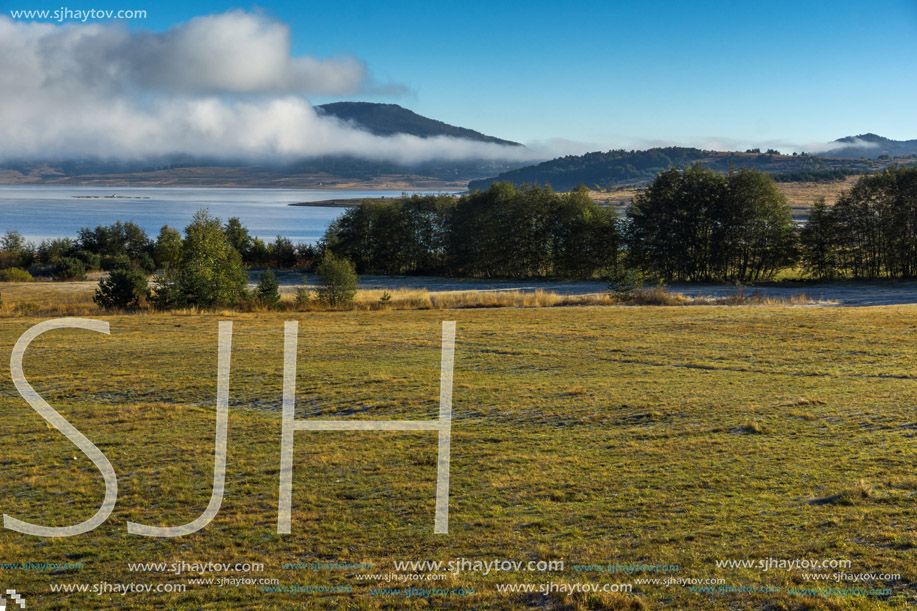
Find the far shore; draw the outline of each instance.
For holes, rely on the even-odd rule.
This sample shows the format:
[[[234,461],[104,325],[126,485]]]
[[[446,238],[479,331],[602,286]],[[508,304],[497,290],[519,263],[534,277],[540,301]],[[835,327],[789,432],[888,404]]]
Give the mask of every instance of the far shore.
[[[287,205],[292,206],[323,207],[348,208],[358,207],[362,202],[377,203],[383,203],[397,199],[399,197],[383,197],[349,198],[340,198],[316,201],[292,203]]]
[[[390,198],[380,197],[378,198],[345,198],[293,203],[287,205],[292,206],[323,207],[344,208],[351,208],[359,206],[364,201],[368,202],[379,203],[392,200],[396,198]]]

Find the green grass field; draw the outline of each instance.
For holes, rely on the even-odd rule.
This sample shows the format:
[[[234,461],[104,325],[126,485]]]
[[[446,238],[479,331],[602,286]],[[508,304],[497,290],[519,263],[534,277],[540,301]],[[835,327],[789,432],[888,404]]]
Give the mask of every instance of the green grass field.
[[[915,435],[917,431],[917,308],[760,307],[588,307],[248,314],[93,316],[111,322],[111,336],[76,330],[53,331],[37,339],[25,356],[25,372],[34,389],[108,455],[119,477],[119,502],[106,524],[82,536],[49,540],[0,530],[0,563],[82,563],[82,567],[43,572],[0,570],[0,585],[24,593],[30,609],[534,608],[539,609],[837,609],[908,608],[917,604]],[[96,512],[105,489],[95,466],[18,396],[6,365],[0,390],[1,512],[24,520],[59,526],[80,522]],[[297,432],[295,437],[292,535],[276,535],[284,320],[299,320],[297,419],[435,419],[438,412],[441,320],[457,320],[449,535],[433,535],[436,435],[429,432]],[[218,320],[234,320],[226,492],[220,512],[206,529],[182,538],[154,539],[127,534],[126,521],[175,526],[197,518],[209,501],[212,477]],[[394,561],[454,560],[564,561],[564,571],[459,572],[435,581],[367,582],[359,574],[395,574]],[[188,584],[200,575],[130,571],[129,563],[264,563],[263,573],[210,572],[204,578],[277,579],[277,586],[337,586],[340,592],[265,592],[262,585]],[[768,559],[848,559],[847,574],[882,573],[900,577],[856,583],[806,580],[804,570],[717,568],[716,561]],[[53,593],[52,585],[101,583],[186,584],[183,593]],[[499,592],[507,584],[630,584],[630,593]],[[780,592],[697,592],[688,586],[636,583],[643,579],[721,580],[721,588],[769,587]],[[0,318],[0,351],[6,364],[16,339],[41,318]],[[611,575],[575,566],[617,564],[678,565],[678,571]],[[376,588],[474,589],[473,596],[374,596]],[[282,563],[372,563],[372,570],[284,569]],[[883,589],[882,595],[796,594],[797,588]]]

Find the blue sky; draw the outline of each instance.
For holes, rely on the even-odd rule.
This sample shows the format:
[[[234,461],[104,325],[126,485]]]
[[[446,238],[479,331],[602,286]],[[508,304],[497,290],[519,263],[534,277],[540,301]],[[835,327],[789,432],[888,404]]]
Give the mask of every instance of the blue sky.
[[[662,144],[681,144],[726,149],[773,145],[787,150],[869,131],[897,139],[917,139],[917,0],[808,2],[574,2],[568,5],[542,1],[380,2],[264,2],[260,4],[173,1],[144,4],[144,0],[122,0],[118,2],[89,2],[95,8],[146,8],[149,18],[129,24],[132,29],[163,30],[194,17],[239,8],[277,19],[290,27],[294,54],[320,57],[352,56],[364,62],[380,92],[306,97],[315,104],[342,99],[397,103],[430,117],[524,143],[563,139],[578,143],[573,149],[642,148]],[[57,8],[61,4],[30,3],[29,8]],[[401,85],[405,90],[395,94],[385,84]],[[24,8],[15,2],[4,2],[4,9]]]

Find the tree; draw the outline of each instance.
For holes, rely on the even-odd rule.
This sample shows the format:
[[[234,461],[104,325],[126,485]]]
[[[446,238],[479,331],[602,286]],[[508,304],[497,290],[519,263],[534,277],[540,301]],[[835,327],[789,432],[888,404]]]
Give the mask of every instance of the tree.
[[[614,274],[617,265],[618,243],[618,223],[612,207],[599,207],[590,197],[586,188],[582,186],[570,193],[555,196],[549,214],[549,224],[551,235],[551,255],[554,273],[560,276],[574,278],[588,278],[596,272]]]
[[[838,272],[837,230],[835,226],[835,220],[830,208],[826,204],[824,198],[819,198],[814,204],[806,224],[800,232],[800,256],[802,264],[807,272],[821,279],[830,279],[836,276]]]
[[[108,277],[101,280],[92,300],[101,308],[109,310],[116,309],[134,310],[140,308],[151,297],[146,274],[136,269],[116,269],[110,273]]]
[[[335,307],[351,304],[355,296],[358,279],[353,264],[346,259],[338,258],[329,251],[325,255],[316,270],[319,282],[319,286],[317,290],[319,301],[330,306]]]
[[[84,250],[102,255],[115,256],[126,255],[133,261],[137,260],[142,253],[151,253],[153,245],[143,229],[132,222],[123,223],[119,221],[109,226],[98,226],[94,229],[84,228],[79,231],[78,249]]]
[[[55,266],[54,277],[58,280],[83,280],[86,276],[86,272],[85,267],[82,262],[78,259],[70,257],[64,257],[59,259]]]
[[[73,242],[68,238],[56,238],[58,239],[45,240],[41,241],[37,249],[36,255],[39,262],[43,264],[51,264],[55,263],[64,257],[70,256],[75,250]]]
[[[79,259],[84,265],[87,271],[95,271],[101,269],[101,258],[99,254],[83,250],[80,250],[73,253],[73,257]]]
[[[461,198],[450,211],[446,219],[447,235],[447,257],[450,270],[457,275],[478,276],[490,276],[499,275],[501,266],[498,260],[495,245],[498,240],[498,230],[495,226],[494,208],[515,195],[515,187],[509,183],[492,183],[485,192],[475,191]]]
[[[232,217],[225,223],[224,232],[229,243],[233,248],[239,252],[244,261],[248,263],[253,241],[247,229],[242,224],[238,217]]]
[[[278,235],[274,243],[270,245],[271,258],[278,269],[292,269],[297,263],[296,250],[291,240],[288,238]]]
[[[256,287],[255,292],[257,298],[262,304],[272,308],[277,307],[280,301],[279,284],[272,270],[269,269],[259,277],[259,281]]]
[[[627,239],[629,263],[666,280],[698,281],[721,280],[749,281],[772,276],[778,269],[792,261],[795,254],[795,230],[789,206],[767,174],[749,169],[734,171],[725,177],[697,164],[685,170],[672,169],[660,173],[649,187],[637,195],[627,212]]]
[[[305,270],[312,269],[320,259],[322,248],[321,244],[313,244],[299,243],[296,248],[296,267]]]
[[[456,273],[475,276],[506,276],[521,277],[546,274],[550,267],[550,231],[548,215],[554,195],[549,187],[525,187],[518,189],[510,182],[495,182],[485,191],[475,191],[459,200],[449,212],[447,222],[449,263]]]
[[[822,212],[821,226],[824,232],[830,232],[830,241],[833,246],[834,265],[841,274],[859,278],[890,277],[917,277],[917,168],[892,167],[880,173],[862,177],[849,192],[840,197],[830,210]],[[806,234],[809,240],[814,237],[810,232]]]
[[[185,237],[183,241],[181,262],[177,270],[165,272],[158,280],[157,300],[162,307],[180,306],[195,306],[207,308],[219,306],[229,306],[235,304],[243,293],[247,280],[240,253],[229,242],[222,228],[220,219],[211,217],[206,210],[200,210],[194,216],[192,221],[185,229]]]
[[[8,230],[0,239],[0,268],[23,266],[25,262],[23,260],[23,255],[26,251],[27,245],[23,236],[18,231]]]
[[[243,260],[249,265],[255,267],[264,267],[270,264],[271,255],[269,247],[259,238],[256,237],[251,240],[251,245]]]
[[[778,270],[794,261],[796,243],[795,228],[790,207],[771,177],[766,173],[747,168],[729,173],[726,179],[726,192],[720,218],[715,220],[718,229],[719,278],[737,281],[752,281],[770,277]]]
[[[646,189],[637,194],[627,212],[626,236],[629,264],[666,280],[708,280],[713,279],[717,255],[715,244],[716,221],[720,216],[726,194],[726,181],[723,176],[698,164],[684,170],[674,168],[661,172]]]
[[[157,267],[166,270],[173,269],[179,266],[182,259],[182,242],[181,233],[165,224],[161,229],[154,248],[154,260]]]

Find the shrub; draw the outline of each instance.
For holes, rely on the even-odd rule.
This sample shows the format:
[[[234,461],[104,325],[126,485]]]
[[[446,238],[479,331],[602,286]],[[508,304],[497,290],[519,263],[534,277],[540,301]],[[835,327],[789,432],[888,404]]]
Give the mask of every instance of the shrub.
[[[323,258],[316,270],[319,282],[319,286],[317,290],[318,298],[322,303],[333,307],[352,304],[355,295],[358,279],[353,265],[348,259],[338,258],[328,251]]]
[[[50,277],[54,275],[55,271],[55,265],[51,264],[46,264],[34,263],[28,267],[28,272],[33,278],[42,277]]]
[[[86,274],[86,270],[84,264],[78,259],[71,257],[62,257],[56,262],[54,275],[57,280],[81,280],[85,278]]]
[[[237,311],[244,312],[255,312],[262,311],[265,304],[259,299],[255,290],[251,290],[243,289],[239,294],[232,307]]]
[[[625,299],[633,295],[633,293],[639,290],[644,286],[645,278],[643,274],[636,270],[632,269],[621,269],[611,276],[609,284],[609,291],[613,293],[616,298],[621,299]]]
[[[277,307],[280,301],[279,284],[272,270],[266,270],[260,277],[257,285],[255,291],[258,301],[262,304],[271,308]]]
[[[148,286],[146,274],[138,270],[122,269],[116,269],[110,273],[108,277],[101,280],[92,300],[102,309],[123,309],[130,310],[137,309],[144,305],[150,296],[150,290]]]
[[[0,282],[29,282],[33,281],[33,277],[28,271],[15,267],[0,270]]]
[[[152,300],[156,307],[162,309],[168,309],[179,306],[182,300],[176,272],[171,270],[167,270],[155,276],[154,280],[155,288]]]
[[[156,269],[156,264],[153,257],[145,252],[139,255],[136,260],[136,265],[142,270],[148,274],[152,274]]]
[[[307,307],[311,304],[312,300],[312,294],[306,287],[300,287],[296,289],[295,301],[294,301],[296,309],[303,309]]]
[[[100,266],[103,271],[112,271],[118,269],[128,269],[132,267],[131,260],[129,256],[125,254],[120,254],[118,255],[105,255],[101,257],[101,262]]]
[[[637,289],[630,293],[622,295],[616,294],[613,297],[620,303],[631,305],[646,306],[674,306],[683,305],[688,301],[680,294],[669,294],[661,284],[654,287]]]
[[[84,250],[81,250],[74,253],[74,257],[82,262],[87,271],[93,271],[101,269],[101,257],[99,254]]]

